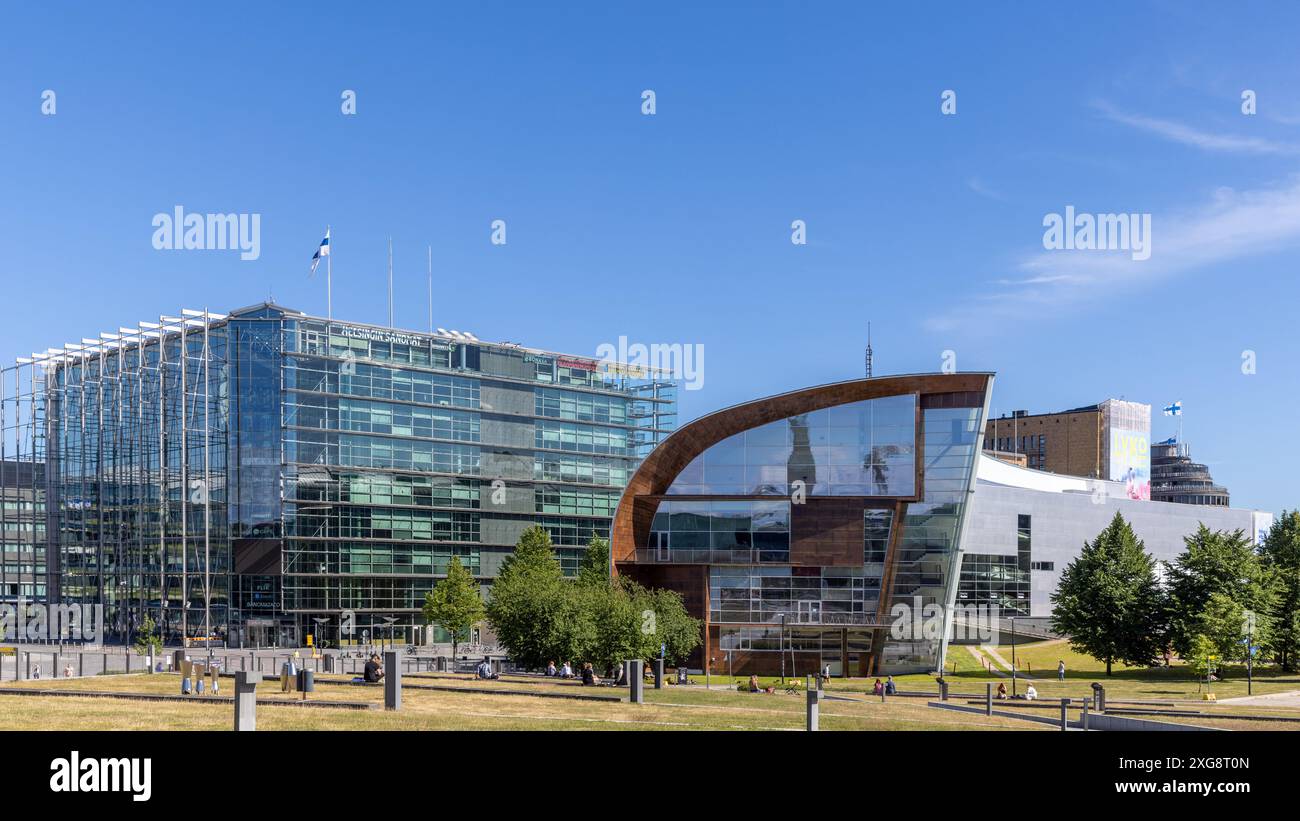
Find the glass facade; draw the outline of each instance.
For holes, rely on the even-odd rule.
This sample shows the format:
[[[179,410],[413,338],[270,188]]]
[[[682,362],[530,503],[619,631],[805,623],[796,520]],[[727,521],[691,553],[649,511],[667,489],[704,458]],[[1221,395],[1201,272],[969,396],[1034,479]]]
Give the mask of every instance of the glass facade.
[[[709,572],[710,594],[710,623],[781,623],[783,614],[787,624],[860,625],[874,622],[880,593],[880,577],[867,574],[862,568],[838,567],[749,566],[745,567],[712,567]]]
[[[413,636],[423,621],[417,610],[454,555],[487,584],[524,529],[535,523],[549,531],[567,573],[575,573],[585,545],[594,537],[607,537],[619,493],[643,454],[666,436],[675,418],[675,386],[611,373],[596,361],[468,340],[393,331],[286,315],[281,319],[283,344],[284,475],[283,613],[296,615],[298,627],[305,630],[310,619],[354,609],[359,626],[378,630],[380,616],[396,616],[398,636]]]
[[[706,628],[732,663],[739,652],[744,669],[771,672],[786,662],[775,654],[798,654],[804,667],[813,660],[837,673],[867,674],[935,669],[945,649],[943,622],[918,634],[894,631],[900,618],[910,626],[932,612],[942,620],[956,595],[960,533],[973,483],[987,384],[984,376],[960,377],[960,388],[935,394],[908,389],[912,380],[899,376],[897,393],[809,410],[714,439],[675,475],[632,480],[654,510],[643,532],[634,516],[635,551],[616,544],[616,562],[634,572],[630,565],[703,565],[707,587]],[[731,410],[739,418],[755,415],[766,399]],[[692,578],[685,574],[660,575],[646,567],[647,579]],[[780,398],[787,407],[797,404],[788,393]]]
[[[689,563],[788,562],[790,545],[790,503],[785,501],[697,501],[675,500],[661,503],[653,520],[649,546],[658,560]]]
[[[812,496],[913,496],[916,489],[916,395],[907,394],[845,404],[784,419],[739,433],[706,449],[683,470],[668,489],[669,494],[696,495],[791,495],[799,486]]]
[[[57,597],[61,602],[103,603],[105,639],[128,641],[147,613],[169,637],[216,635],[230,617],[229,512],[239,501],[228,494],[230,349],[227,329],[198,319],[175,319],[153,325],[160,330],[142,332],[133,346],[120,338],[63,358],[57,366],[47,365],[43,387],[48,441],[45,462],[52,520],[51,549],[58,552]]]
[[[6,545],[0,592],[43,593],[44,578],[57,576],[62,600],[105,603],[106,627],[124,637],[149,613],[172,639],[200,637],[209,618],[213,634],[234,644],[301,644],[309,633],[336,644],[343,611],[351,611],[357,642],[390,635],[398,641],[417,641],[424,621],[418,610],[454,555],[487,585],[526,527],[536,523],[550,531],[567,573],[575,572],[589,539],[608,535],[619,493],[645,453],[667,436],[675,422],[675,383],[590,360],[462,337],[406,332],[314,318],[267,304],[215,319],[195,312],[141,326],[140,332],[44,362],[25,402],[39,407],[46,418],[26,428],[51,431],[46,458],[56,531],[47,540],[62,561],[58,573],[47,572],[43,554],[9,549],[11,540],[39,541],[34,506],[14,491],[15,480],[0,482],[0,529]],[[18,439],[11,410],[7,435],[0,442]],[[0,415],[17,400],[0,401]]]
[[[17,604],[20,599],[28,602],[44,599],[47,591],[48,563],[46,509],[43,464],[15,460],[0,460],[0,603]],[[0,425],[0,438],[6,434]]]
[[[957,597],[958,605],[978,607],[997,607],[1001,616],[1029,616],[1031,605],[1031,570],[1052,570],[1052,563],[1032,562],[1032,516],[1020,513],[1017,517],[1015,540],[1016,554],[964,553]]]

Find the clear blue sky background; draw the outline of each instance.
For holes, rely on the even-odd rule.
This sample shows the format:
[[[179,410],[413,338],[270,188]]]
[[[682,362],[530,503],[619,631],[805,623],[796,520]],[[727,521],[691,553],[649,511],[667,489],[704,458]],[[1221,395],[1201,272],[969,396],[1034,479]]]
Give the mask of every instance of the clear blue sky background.
[[[1295,409],[1300,400],[1295,251],[1300,240],[1300,87],[1295,39],[1300,13],[1284,5],[1163,3],[1048,7],[1007,3],[884,8],[881,4],[682,4],[678,11],[597,2],[544,11],[535,4],[252,4],[68,7],[55,3],[6,5],[0,30],[0,354],[5,360],[185,307],[226,310],[266,299],[324,314],[324,278],[307,279],[308,261],[327,223],[333,224],[336,317],[384,322],[386,237],[394,236],[399,327],[425,327],[425,245],[434,245],[437,325],[578,354],[619,338],[705,345],[705,388],[682,394],[682,420],[755,396],[861,375],[866,321],[873,322],[878,374],[938,370],[943,350],[954,350],[960,370],[996,370],[995,410],[1053,411],[1118,396],[1155,405],[1154,439],[1177,429],[1157,408],[1182,399],[1186,439],[1239,505],[1275,510],[1300,505]],[[1152,260],[1042,251],[1042,218],[1071,204],[1082,211],[1152,213]],[[242,262],[236,253],[154,251],[151,218],[179,204],[192,211],[262,214],[261,259]],[[490,221],[507,220],[508,245],[489,243]],[[791,220],[807,221],[809,244],[790,244]],[[957,116],[940,115],[942,90],[958,92]],[[344,88],[358,92],[356,117],[339,112]],[[1242,89],[1258,93],[1258,115],[1240,113]],[[642,89],[657,92],[657,115],[640,114]],[[40,115],[42,90],[57,92],[57,115]],[[1240,373],[1244,349],[1258,354],[1258,374]]]

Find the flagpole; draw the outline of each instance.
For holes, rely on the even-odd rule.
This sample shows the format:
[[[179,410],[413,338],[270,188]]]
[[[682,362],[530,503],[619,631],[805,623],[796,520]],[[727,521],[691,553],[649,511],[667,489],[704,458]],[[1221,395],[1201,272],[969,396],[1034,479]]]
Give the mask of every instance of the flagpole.
[[[431,334],[434,330],[433,325],[433,305],[432,280],[431,244],[428,247],[428,297],[429,319],[429,330]]]
[[[393,307],[392,249],[392,240],[390,235],[388,243],[388,327],[392,328],[394,326]]]
[[[326,253],[327,263],[327,318],[332,320],[332,248]],[[327,237],[330,237],[330,228],[327,224]]]

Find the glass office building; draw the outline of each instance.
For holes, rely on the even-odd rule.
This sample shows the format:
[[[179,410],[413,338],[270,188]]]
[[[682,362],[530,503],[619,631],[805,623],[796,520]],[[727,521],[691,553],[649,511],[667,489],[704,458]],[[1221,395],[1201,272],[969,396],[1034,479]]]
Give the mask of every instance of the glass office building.
[[[751,402],[711,414],[684,426],[645,460],[630,481],[616,514],[612,550],[615,569],[649,586],[677,589],[691,614],[704,621],[704,642],[690,664],[726,673],[809,673],[829,666],[834,676],[937,669],[944,655],[949,615],[956,598],[962,524],[970,502],[991,374],[926,374],[835,383]]]
[[[421,333],[313,317],[275,305],[263,304],[224,315],[190,311],[20,359],[0,403],[11,415],[4,441],[42,466],[50,516],[46,586],[59,601],[103,602],[108,637],[128,639],[147,614],[173,639],[211,635],[236,645],[300,645],[311,634],[319,641],[423,640],[422,601],[454,556],[487,586],[524,529],[535,523],[549,530],[565,569],[572,572],[591,537],[607,537],[619,494],[640,461],[675,426],[675,383],[654,373],[507,343],[488,343],[458,332]]]

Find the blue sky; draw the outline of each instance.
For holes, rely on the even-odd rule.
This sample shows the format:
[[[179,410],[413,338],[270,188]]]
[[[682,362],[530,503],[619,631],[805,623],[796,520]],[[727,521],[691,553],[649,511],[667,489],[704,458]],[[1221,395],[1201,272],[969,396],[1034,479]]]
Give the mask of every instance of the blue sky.
[[[0,355],[4,360],[186,307],[226,310],[268,298],[313,313],[325,313],[324,278],[307,279],[308,261],[327,223],[333,226],[335,316],[378,323],[386,319],[386,237],[394,237],[398,326],[426,326],[425,246],[433,245],[436,325],[578,354],[618,339],[705,345],[704,389],[682,393],[682,420],[753,397],[860,375],[866,322],[872,321],[878,374],[937,370],[947,349],[962,370],[996,370],[995,410],[1049,411],[1120,397],[1155,405],[1154,439],[1175,431],[1158,406],[1182,399],[1186,440],[1240,505],[1276,511],[1300,505],[1294,413],[1300,394],[1295,251],[1300,242],[1300,81],[1294,38],[1300,11],[1278,4],[1211,5],[1173,2],[1050,9],[1013,3],[886,8],[879,4],[683,4],[676,10],[592,2],[543,11],[534,4],[224,4],[219,7],[85,8],[49,3],[7,7],[0,36]],[[1152,259],[1097,252],[1043,251],[1043,218],[1070,205],[1083,212],[1152,214]],[[190,211],[261,214],[261,257],[243,262],[235,252],[154,250],[152,217],[179,205]],[[507,245],[489,242],[492,220],[507,221]],[[790,243],[792,220],[807,222],[807,245]],[[357,114],[341,114],[342,90],[357,92]],[[943,90],[957,92],[957,114],[940,113]],[[1257,115],[1241,113],[1242,90],[1257,93]],[[656,91],[656,114],[641,115],[642,90]],[[41,115],[43,90],[56,92],[56,114]],[[1244,350],[1255,351],[1257,373],[1241,373]]]

